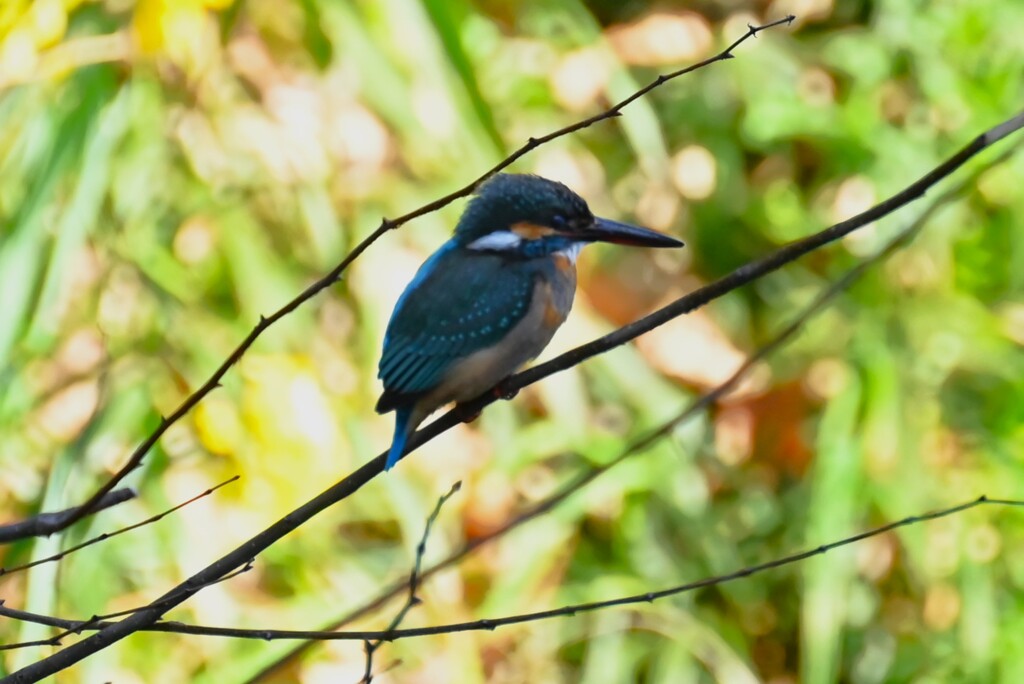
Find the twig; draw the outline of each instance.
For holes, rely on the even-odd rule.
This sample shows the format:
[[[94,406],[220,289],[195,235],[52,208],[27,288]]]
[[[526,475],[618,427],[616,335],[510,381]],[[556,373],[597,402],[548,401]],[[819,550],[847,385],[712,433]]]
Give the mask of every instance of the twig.
[[[0,567],[0,577],[16,572],[25,570],[46,563],[60,560],[68,555],[84,548],[158,521],[184,507],[212,494],[219,489],[238,480],[240,476],[236,475],[175,506],[142,521],[109,533],[104,533],[77,545],[71,547],[51,556],[20,565],[9,567]]]
[[[620,606],[647,603],[703,588],[721,585],[794,563],[901,528],[953,515],[979,506],[1024,507],[1024,500],[1006,499],[992,499],[984,496],[942,509],[908,517],[832,542],[763,563],[748,566],[730,573],[715,576],[659,590],[600,601],[569,605],[544,611],[421,628],[389,629],[382,631],[350,631],[250,630],[186,625],[170,622],[148,626],[139,631],[180,633],[235,638],[270,640],[300,639],[322,641],[368,641],[375,640],[387,642],[403,639],[470,631],[491,631],[502,626],[526,623],[589,612]],[[0,616],[52,626],[66,628],[69,633],[81,629],[106,629],[121,623],[111,623],[87,626],[76,622],[9,608],[0,603]]]
[[[603,351],[622,344],[668,320],[693,310],[859,228],[869,224],[920,197],[928,190],[997,140],[1024,126],[1024,114],[1019,114],[976,137],[973,141],[907,188],[865,212],[800,241],[781,248],[765,258],[748,264],[720,279],[681,298],[641,320],[558,357],[552,361],[513,376],[508,384],[508,389],[518,389]],[[350,496],[383,471],[386,454],[382,453],[348,476],[206,567],[149,606],[89,637],[14,673],[3,681],[23,683],[38,681],[63,669],[139,630],[154,624],[169,609],[183,602],[207,585],[233,570],[328,507]],[[455,409],[416,434],[413,446],[418,446],[456,424],[467,412],[465,407]],[[468,410],[479,410],[496,400],[492,393],[469,403]]]
[[[414,565],[407,582],[408,591],[406,601],[389,624],[384,633],[388,634],[394,632],[400,625],[410,610],[420,603],[417,593],[426,545],[432,527],[438,518],[442,507],[451,497],[461,489],[462,481],[457,481],[448,492],[439,498],[432,512],[428,517],[420,540],[416,548]],[[365,659],[365,669],[362,684],[371,684],[373,677],[372,671],[373,657],[376,651],[386,639],[382,638],[375,641],[369,640],[364,641]]]
[[[79,519],[135,498],[138,494],[131,488],[123,488],[112,491],[108,491],[94,504],[85,504],[57,512],[43,513],[21,521],[0,526],[0,545],[32,537],[47,536],[66,528]]]
[[[0,615],[10,618],[39,623],[60,628],[64,630],[48,639],[0,645],[0,651],[39,646],[59,646],[65,637],[91,630],[101,630],[115,623],[107,622],[112,618],[124,616],[137,612],[143,608],[132,608],[101,615],[95,615],[87,620],[79,621],[54,618],[9,608],[0,599]],[[460,480],[445,494],[441,496],[427,520],[423,534],[417,546],[414,566],[407,581],[408,593],[407,601],[383,633],[393,632],[401,623],[410,610],[420,602],[416,594],[418,588],[427,539],[443,505],[462,487]],[[137,527],[147,522],[151,522],[238,479],[238,475],[156,517],[132,527]],[[375,642],[367,641],[367,667],[364,681],[368,684],[371,680],[372,655],[381,644],[381,639]],[[218,579],[215,583],[226,581],[251,569],[254,561],[250,560],[245,566]]]
[[[664,598],[749,577],[762,572],[798,562],[899,528],[944,517],[983,505],[1024,507],[1024,500],[990,499],[984,495],[979,498],[944,509],[923,514],[911,516],[846,538],[774,560],[746,567],[734,572],[679,585],[661,590],[601,601],[570,605],[555,609],[493,619],[487,619],[432,627],[396,630],[390,636],[390,640],[431,635],[483,630],[490,631],[501,626],[531,622],[563,616],[569,616],[619,606],[652,602]],[[354,638],[366,639],[368,635],[364,634]]]
[[[64,630],[49,639],[0,645],[0,651],[13,650],[40,645],[53,646],[60,646],[64,637],[80,634],[85,631],[96,630],[102,630],[119,623],[108,622],[110,619],[136,613],[143,610],[158,607],[157,603],[152,603],[144,606],[126,609],[101,615],[95,615],[84,621],[78,621],[55,618],[48,618],[49,622],[41,623],[53,626],[60,627]],[[250,559],[245,565],[211,582],[207,586],[224,582],[249,571],[253,568],[254,559]],[[7,608],[0,598],[0,615],[20,619],[19,615],[24,616],[32,615],[37,618],[43,618],[47,617]],[[173,596],[162,600],[166,603],[174,598]],[[39,619],[29,620],[39,622]]]
[[[65,523],[65,527],[75,522],[96,506],[98,502],[130,473],[140,466],[144,457],[169,428],[187,414],[218,386],[230,368],[235,365],[264,331],[327,288],[339,281],[343,272],[372,244],[385,234],[414,219],[433,212],[460,198],[468,196],[484,181],[503,170],[538,147],[551,141],[589,127],[599,122],[620,116],[623,109],[636,100],[669,81],[715,63],[733,58],[733,51],[744,42],[762,31],[784,24],[791,24],[795,17],[790,15],[784,18],[758,27],[749,26],[747,32],[718,54],[688,67],[659,76],[646,86],[600,113],[540,137],[532,137],[506,158],[467,185],[440,198],[394,219],[383,218],[377,229],[361,242],[333,269],[269,316],[260,316],[258,323],[204,383],[183,401],[173,413],[162,419],[156,428],[132,453],[124,465],[100,487],[81,507],[80,512]]]
[[[184,507],[212,494],[223,487],[238,480],[240,476],[236,475],[175,506],[149,518],[111,533],[104,533],[100,535],[52,556],[9,568],[0,568],[0,576],[30,568],[48,562],[57,561],[76,551],[127,532],[158,521]],[[8,644],[0,646],[0,651],[43,645],[60,646],[63,638],[73,633],[77,634],[93,625],[103,624],[106,620],[135,612],[135,608],[102,615],[96,615],[83,622],[69,622],[75,626],[49,639],[36,641]],[[252,560],[237,571],[220,578],[218,582],[225,581],[252,568]]]

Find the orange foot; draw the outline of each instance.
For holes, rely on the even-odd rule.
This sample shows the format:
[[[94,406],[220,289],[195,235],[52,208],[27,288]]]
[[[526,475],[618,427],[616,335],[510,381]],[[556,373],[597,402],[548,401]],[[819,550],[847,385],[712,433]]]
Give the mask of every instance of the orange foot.
[[[520,389],[508,386],[508,378],[498,383],[491,391],[496,399],[512,400],[519,392]]]

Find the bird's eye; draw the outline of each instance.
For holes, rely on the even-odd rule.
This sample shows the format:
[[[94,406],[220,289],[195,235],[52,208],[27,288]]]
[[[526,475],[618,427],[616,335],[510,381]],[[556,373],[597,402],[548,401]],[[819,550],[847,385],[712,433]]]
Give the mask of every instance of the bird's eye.
[[[568,228],[569,223],[567,217],[562,214],[555,214],[552,218],[551,225],[555,228],[561,230]]]

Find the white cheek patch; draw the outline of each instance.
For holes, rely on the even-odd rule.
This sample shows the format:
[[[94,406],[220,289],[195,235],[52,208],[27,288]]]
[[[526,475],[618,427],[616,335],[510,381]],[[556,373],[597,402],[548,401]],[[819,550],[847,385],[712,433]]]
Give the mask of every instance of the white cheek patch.
[[[564,256],[573,264],[575,264],[578,256],[585,243],[581,242],[575,242],[568,247],[562,250],[560,250],[556,253]]]
[[[518,247],[522,243],[522,238],[518,235],[510,231],[495,231],[475,240],[467,245],[468,249],[481,250],[489,250],[496,251],[511,250]]]

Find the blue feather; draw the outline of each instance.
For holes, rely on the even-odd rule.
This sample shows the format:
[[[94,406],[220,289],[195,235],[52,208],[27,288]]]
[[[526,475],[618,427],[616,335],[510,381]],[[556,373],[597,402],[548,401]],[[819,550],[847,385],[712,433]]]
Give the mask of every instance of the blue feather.
[[[403,305],[411,293],[415,291],[431,274],[443,258],[458,246],[454,239],[445,243],[437,250],[422,264],[397,301],[390,317],[388,327],[389,332]],[[390,334],[385,334],[385,347],[388,343]]]
[[[531,300],[537,269],[541,267],[538,262],[522,262],[511,268],[503,255],[473,252],[461,248],[451,241],[425,263],[400,298],[389,322],[378,372],[386,390],[393,394],[416,395],[428,392],[439,384],[455,365],[475,352],[498,343],[525,316]]]
[[[390,470],[398,461],[404,453],[409,434],[409,421],[412,411],[412,405],[398,407],[396,411],[395,430],[391,447],[388,453],[384,469],[386,471]]]

